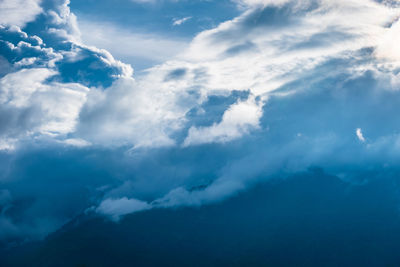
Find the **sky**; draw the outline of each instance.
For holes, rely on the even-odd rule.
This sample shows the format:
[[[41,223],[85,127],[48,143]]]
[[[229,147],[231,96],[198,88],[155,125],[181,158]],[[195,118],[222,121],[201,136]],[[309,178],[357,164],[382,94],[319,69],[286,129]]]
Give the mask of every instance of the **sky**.
[[[282,180],[317,168],[351,186],[362,186],[378,179],[393,179],[395,186],[399,172],[400,144],[400,2],[394,0],[160,0],[0,0],[0,244],[7,247],[44,239],[78,216],[85,214],[95,215],[118,224],[129,214],[184,207],[201,207],[226,201],[273,179]]]

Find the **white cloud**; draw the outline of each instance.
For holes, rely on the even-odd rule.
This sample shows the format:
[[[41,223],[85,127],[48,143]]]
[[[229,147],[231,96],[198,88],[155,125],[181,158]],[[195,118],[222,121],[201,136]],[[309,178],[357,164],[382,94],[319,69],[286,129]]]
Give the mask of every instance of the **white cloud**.
[[[332,56],[336,56],[347,51],[355,51],[361,48],[375,46],[385,32],[384,25],[395,16],[400,14],[399,9],[395,9],[384,6],[372,1],[320,1],[319,7],[309,12],[302,10],[310,7],[307,3],[313,1],[301,1],[305,3],[302,9],[298,10],[297,4],[292,4],[292,8],[273,15],[278,17],[277,21],[266,23],[262,21],[263,16],[270,16],[263,13],[262,9],[253,9],[234,19],[221,24],[217,28],[200,33],[194,40],[182,59],[192,62],[209,70],[208,82],[203,85],[208,88],[234,88],[238,90],[245,90],[250,89],[256,95],[267,93],[298,77]],[[357,20],[351,19],[355,16]],[[258,16],[260,21],[256,22]]]
[[[250,96],[248,100],[244,101],[239,101],[231,106],[226,110],[220,123],[215,123],[211,126],[198,128],[194,127],[190,128],[188,135],[184,142],[185,146],[216,142],[227,142],[249,133],[251,129],[257,129],[259,126],[259,120],[262,115],[262,111],[263,101],[256,101],[255,96]]]
[[[31,69],[23,69],[17,72],[6,75],[0,81],[0,102],[3,108],[11,109],[14,116],[22,116],[20,114],[28,113],[23,117],[25,121],[19,121],[15,122],[13,118],[5,118],[5,122],[9,121],[9,126],[5,134],[17,138],[28,134],[41,133],[39,134],[57,135],[69,133],[74,131],[78,116],[89,89],[79,84],[63,84],[55,82],[47,83],[45,81],[56,74],[56,72],[45,68],[33,68]]]
[[[110,216],[113,220],[118,221],[121,216],[135,212],[146,210],[152,208],[148,203],[135,199],[129,199],[125,197],[118,199],[107,199],[101,202],[101,204],[96,208],[96,212],[106,215]]]
[[[174,59],[154,67],[134,81],[128,79],[117,82],[106,92],[93,92],[86,109],[88,118],[95,118],[96,124],[82,121],[80,126],[86,140],[104,143],[131,143],[135,146],[151,146],[172,145],[176,142],[169,137],[184,126],[187,112],[216,92],[238,90],[249,90],[254,98],[233,106],[225,112],[222,122],[208,127],[190,129],[184,144],[189,145],[213,142],[227,142],[247,134],[253,129],[257,128],[259,119],[262,115],[263,101],[255,102],[255,98],[265,99],[277,89],[306,75],[319,65],[334,57],[346,57],[365,47],[374,47],[386,32],[385,25],[397,15],[400,15],[400,10],[371,1],[362,1],[358,0],[333,2],[324,0],[312,5],[315,1],[304,1],[300,3],[292,1],[246,1],[250,5],[275,5],[275,11],[253,8],[246,11],[239,17],[221,24],[217,28],[200,33],[183,53],[178,53]],[[84,31],[94,36],[101,36],[103,44],[112,39],[111,50],[115,45],[115,40],[128,50],[125,54],[137,52],[154,56],[156,52],[147,49],[153,46],[139,41],[140,47],[132,48],[135,39],[130,33],[117,30],[113,27],[95,27],[90,23],[84,21]],[[261,18],[270,16],[262,12],[277,12],[278,21],[264,22]],[[165,79],[177,69],[184,69],[184,77],[176,79]],[[194,89],[200,96],[187,98]],[[169,52],[168,45],[157,45],[157,47]],[[283,4],[289,5],[284,12],[279,9]],[[96,28],[102,30],[96,33]]]
[[[121,78],[112,85],[111,87],[104,91],[93,88],[88,96],[88,100],[81,114],[77,135],[78,134],[90,142],[105,145],[133,145],[136,147],[156,147],[173,145],[174,141],[168,135],[181,128],[186,109],[178,105],[179,94],[173,91],[164,84],[157,80],[157,76],[153,80],[137,81],[131,78]]]
[[[15,150],[15,146],[17,142],[17,140],[15,139],[1,139],[0,137],[0,151],[13,151]]]
[[[14,25],[22,27],[27,23],[34,20],[43,10],[40,6],[41,0],[0,0],[0,24],[10,25],[8,26]]]
[[[59,4],[54,6],[54,9],[47,10],[47,14],[51,20],[47,24],[49,33],[53,33],[58,36],[64,38],[69,41],[80,43],[81,39],[80,40],[81,35],[76,16],[70,10],[69,3],[70,5],[70,0],[59,0],[62,2]]]
[[[88,141],[81,139],[70,138],[70,139],[63,140],[62,143],[63,143],[70,146],[79,147],[86,147],[92,145]]]
[[[393,61],[400,61],[400,48],[398,44],[400,43],[400,21],[398,18],[391,26],[390,28],[385,29],[385,32],[378,42],[378,45],[376,50],[376,54],[378,58],[382,58],[386,60]]]
[[[47,78],[55,74],[55,72],[45,68],[38,69],[24,69],[18,72],[9,74],[4,77],[0,80],[0,103],[5,104],[19,108],[20,107],[25,107],[30,105],[30,98],[38,89],[42,84],[40,83]]]
[[[242,8],[250,8],[259,6],[263,6],[272,5],[279,6],[287,3],[293,0],[231,0],[236,3]],[[300,2],[305,2],[303,1],[297,1]]]
[[[81,37],[84,43],[87,44],[106,49],[111,52],[113,56],[130,63],[134,66],[142,61],[147,61],[146,64],[153,64],[160,63],[172,58],[183,51],[187,47],[188,43],[187,41],[149,33],[143,33],[135,32],[134,30],[121,28],[109,23],[99,22],[84,20],[79,20],[79,24],[82,35]]]
[[[150,69],[135,80],[131,79],[132,71],[131,67],[116,60],[107,51],[80,44],[77,40],[69,39],[76,44],[75,50],[62,54],[66,58],[80,57],[79,48],[86,49],[99,55],[100,59],[110,66],[119,66],[122,71],[121,77],[107,90],[92,88],[89,94],[87,88],[74,84],[53,83],[47,86],[43,81],[57,72],[50,70],[22,71],[2,78],[2,100],[17,108],[28,107],[32,102],[34,107],[40,107],[46,123],[42,123],[33,130],[42,133],[66,134],[74,132],[76,138],[86,140],[91,143],[110,145],[130,144],[136,147],[163,146],[176,144],[171,136],[185,127],[186,113],[216,92],[238,90],[250,90],[252,96],[249,100],[238,102],[225,111],[222,121],[209,127],[191,128],[183,144],[188,145],[215,142],[227,142],[247,134],[257,128],[262,112],[263,101],[254,99],[267,99],[276,89],[307,74],[318,65],[333,57],[345,57],[362,48],[380,45],[379,40],[389,32],[384,26],[400,13],[398,9],[382,5],[376,2],[355,0],[334,2],[321,0],[316,7],[311,5],[311,1],[301,1],[302,5],[291,1],[244,1],[249,5],[290,5],[284,13],[276,6],[278,21],[264,22],[261,18],[269,15],[262,12],[270,12],[257,7],[245,11],[241,16],[221,24],[217,28],[200,33],[185,51],[185,43],[147,34],[139,34],[126,30],[121,30],[110,24],[101,24],[85,21],[81,21],[83,42],[107,48],[121,57],[141,57],[160,62],[171,57],[175,58]],[[65,1],[52,16],[54,24],[63,29],[76,29],[77,25]],[[54,99],[60,97],[49,88],[59,88],[59,92],[73,99],[61,109]],[[184,69],[183,76],[172,79],[167,78],[178,69]],[[33,58],[20,61],[21,66],[35,62]],[[18,74],[26,76],[25,80],[19,80]],[[77,123],[78,113],[81,119]]]
[[[188,16],[190,17],[186,17],[179,19],[174,19],[172,25],[175,26],[179,26],[183,24],[192,18],[193,17]]]
[[[357,138],[362,142],[365,142],[366,141],[363,135],[362,130],[361,128],[357,128],[356,131]]]
[[[37,58],[35,57],[31,57],[27,58],[24,58],[21,60],[15,63],[16,66],[21,67],[33,65],[36,62]]]

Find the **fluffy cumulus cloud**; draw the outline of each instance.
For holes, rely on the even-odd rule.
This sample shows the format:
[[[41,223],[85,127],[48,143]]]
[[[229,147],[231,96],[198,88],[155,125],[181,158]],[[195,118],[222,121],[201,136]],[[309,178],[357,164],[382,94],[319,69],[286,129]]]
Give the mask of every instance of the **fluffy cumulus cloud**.
[[[1,229],[0,238],[43,236],[83,211],[105,214],[116,220],[129,213],[161,207],[200,205],[222,200],[270,177],[285,177],[316,165],[352,183],[362,180],[364,172],[398,173],[397,160],[400,154],[399,120],[396,116],[400,97],[400,51],[394,40],[398,39],[400,7],[397,1],[354,0],[348,1],[310,0],[245,0],[235,1],[242,10],[241,15],[197,35],[174,59],[155,66],[134,77],[130,65],[118,61],[106,50],[86,45],[82,42],[76,16],[69,11],[68,1],[50,1],[36,2],[31,14],[12,17],[0,21],[0,148],[2,160],[0,182]],[[18,8],[22,7],[4,1],[3,7]],[[36,187],[39,182],[46,190]],[[31,224],[25,221],[35,217]]]
[[[10,25],[23,26],[27,23],[35,19],[35,17],[43,11],[40,6],[41,0],[0,0],[0,24]]]
[[[259,120],[262,114],[262,104],[256,102],[255,97],[250,97],[245,101],[239,101],[231,106],[225,111],[221,122],[215,123],[211,126],[207,127],[191,127],[189,130],[188,135],[184,142],[184,145],[198,144],[216,142],[227,142],[239,137],[248,133],[253,129],[259,127]]]
[[[54,136],[65,136],[69,133],[74,132],[79,114],[88,94],[90,86],[96,86],[103,87],[122,77],[131,77],[133,72],[131,67],[116,60],[107,51],[87,46],[77,41],[79,37],[75,18],[68,8],[68,0],[44,11],[42,15],[47,24],[39,27],[33,27],[32,32],[27,33],[14,23],[5,23],[0,26],[1,39],[0,44],[1,57],[4,62],[4,67],[0,81],[1,109],[2,124],[0,135],[3,143],[8,143],[4,140],[12,140],[23,139],[27,137]],[[23,10],[27,8],[22,3],[14,7]],[[46,27],[46,33],[42,34]],[[11,146],[2,146],[8,148]]]
[[[4,117],[2,119],[2,131],[6,136],[18,137],[32,133],[54,135],[65,134],[74,130],[79,111],[85,100],[88,89],[80,84],[63,84],[57,83],[43,84],[43,81],[56,74],[45,68],[33,68],[31,69],[24,69],[7,75],[0,80],[1,93],[0,100]]]

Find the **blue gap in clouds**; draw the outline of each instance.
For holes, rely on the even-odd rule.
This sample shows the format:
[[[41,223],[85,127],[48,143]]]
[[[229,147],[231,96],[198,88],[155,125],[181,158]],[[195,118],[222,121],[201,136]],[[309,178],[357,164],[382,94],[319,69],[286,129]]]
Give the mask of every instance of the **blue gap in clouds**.
[[[235,4],[230,0],[207,1],[197,0],[191,1],[187,0],[181,1],[156,1],[156,3],[137,3],[127,0],[117,0],[113,1],[101,0],[72,0],[70,5],[73,12],[85,19],[91,19],[116,23],[123,28],[132,28],[136,31],[147,33],[158,33],[170,36],[191,37],[200,31],[214,27],[224,21],[231,19],[240,14]],[[192,17],[192,19],[177,27],[172,26],[173,19],[180,19],[186,17]]]

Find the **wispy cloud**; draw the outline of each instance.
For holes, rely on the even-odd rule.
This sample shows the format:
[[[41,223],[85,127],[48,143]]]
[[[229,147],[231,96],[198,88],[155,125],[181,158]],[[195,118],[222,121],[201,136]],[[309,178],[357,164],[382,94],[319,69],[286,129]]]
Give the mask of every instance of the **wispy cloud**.
[[[172,25],[175,26],[179,26],[183,24],[189,20],[193,18],[191,17],[183,17],[185,18],[177,19],[173,19],[173,21]]]
[[[127,62],[131,63],[134,67],[141,64],[140,68],[146,67],[150,67],[156,64],[161,63],[172,58],[183,51],[188,46],[189,42],[188,40],[173,38],[156,34],[136,32],[131,29],[125,29],[109,23],[106,23],[84,20],[78,22],[82,33],[82,38],[85,43],[106,49],[112,53],[116,57]]]

